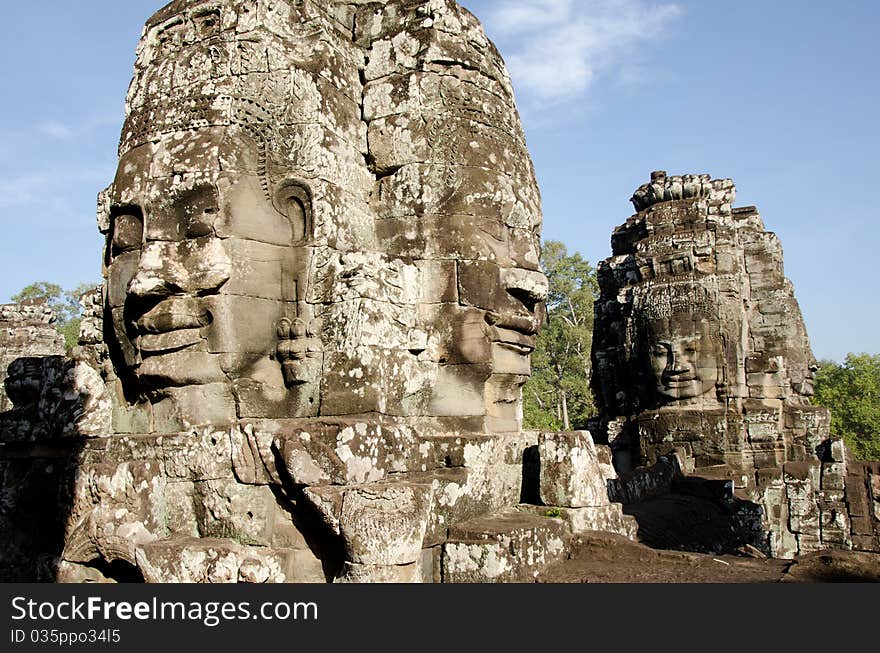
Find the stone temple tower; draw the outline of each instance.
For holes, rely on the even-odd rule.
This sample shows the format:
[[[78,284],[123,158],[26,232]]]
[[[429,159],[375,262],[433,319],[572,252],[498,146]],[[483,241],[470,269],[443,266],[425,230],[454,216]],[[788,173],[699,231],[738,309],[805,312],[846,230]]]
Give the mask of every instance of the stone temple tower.
[[[650,183],[638,188],[632,200],[638,212],[612,233],[613,256],[599,266],[600,297],[596,304],[594,351],[594,387],[619,471],[654,462],[662,455],[675,454],[687,473],[730,479],[741,495],[763,506],[768,551],[782,557],[829,546],[852,546],[845,485],[847,463],[843,443],[829,438],[829,411],[810,404],[815,363],[791,282],[784,275],[782,249],[776,234],[768,233],[755,207],[734,208],[735,190],[732,180],[713,180],[707,175],[667,176],[665,172],[654,172]]]

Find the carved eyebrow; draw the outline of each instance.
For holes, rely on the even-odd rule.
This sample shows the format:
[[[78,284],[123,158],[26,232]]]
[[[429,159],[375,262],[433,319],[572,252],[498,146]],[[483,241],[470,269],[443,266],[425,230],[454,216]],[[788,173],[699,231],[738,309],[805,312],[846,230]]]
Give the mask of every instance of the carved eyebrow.
[[[167,36],[173,35],[173,32],[183,26],[184,22],[183,18],[178,16],[171,19],[167,22],[158,27],[156,34],[157,38],[161,39]]]
[[[215,4],[207,4],[193,10],[192,15],[193,19],[202,18],[209,16],[220,17],[220,8]]]
[[[111,218],[123,215],[134,215],[140,219],[142,219],[142,210],[139,205],[131,202],[120,202],[116,203],[112,203],[110,207],[110,214]]]

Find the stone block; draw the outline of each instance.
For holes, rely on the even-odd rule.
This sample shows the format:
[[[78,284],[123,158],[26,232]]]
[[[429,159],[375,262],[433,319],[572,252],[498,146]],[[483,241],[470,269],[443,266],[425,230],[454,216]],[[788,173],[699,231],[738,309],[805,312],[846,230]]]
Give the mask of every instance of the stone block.
[[[241,423],[230,429],[230,434],[232,465],[236,480],[244,484],[262,485],[283,484],[276,464],[275,453],[273,449],[274,439],[274,433],[263,430],[253,424]]]
[[[798,534],[798,553],[802,555],[822,550],[824,548],[817,529],[815,532]]]
[[[421,583],[436,584],[442,583],[442,546],[435,546],[428,549],[423,549],[420,561],[421,572]]]
[[[567,508],[520,505],[519,510],[542,517],[560,519],[567,523],[571,531],[575,535],[593,531],[609,532],[621,535],[633,541],[637,541],[638,525],[634,517],[624,514],[621,504],[611,504],[603,507],[577,508]]]
[[[838,463],[846,463],[846,448],[843,439],[834,439],[831,441],[830,452],[832,461]]]
[[[113,405],[112,424],[112,432],[115,434],[125,435],[142,433],[147,433],[151,431],[150,422],[151,421],[149,404],[145,405],[141,404],[132,406],[126,405],[121,405],[115,401]]]
[[[458,290],[457,267],[454,261],[430,260],[417,261],[420,279],[420,293],[419,302],[432,304],[451,303],[458,303]]]
[[[393,484],[377,484],[368,486],[347,489],[344,493],[339,522],[344,544],[347,561],[361,565],[378,565],[382,566],[407,565],[419,560],[433,504],[433,492],[430,485]]]
[[[195,490],[194,483],[187,481],[177,481],[166,484],[164,500],[165,514],[165,526],[171,536],[191,537],[195,538],[199,536],[199,519],[196,512],[195,501]]]
[[[287,581],[287,570],[291,561],[289,551],[274,551],[262,548],[243,546],[229,539],[208,539],[181,538],[160,541],[138,547],[136,553],[136,563],[148,583],[282,583]]]
[[[356,485],[381,481],[391,474],[409,471],[419,445],[412,429],[406,425],[388,421],[351,418],[330,420],[292,427],[285,426],[275,433],[274,446],[281,455],[288,473],[296,485],[324,485],[328,479],[330,483],[340,485]]]
[[[428,408],[430,414],[438,417],[467,415],[472,416],[481,416],[486,415],[487,409],[486,390],[485,385],[491,373],[491,368],[487,365],[450,365],[440,367],[437,376],[437,386]]]
[[[219,428],[226,427],[236,420],[236,402],[229,387],[224,384],[212,383],[169,389],[166,399],[153,405],[152,416],[153,416],[152,431],[160,433],[170,433],[186,431],[193,428],[213,425]]]
[[[638,503],[670,492],[673,484],[681,475],[681,471],[674,460],[668,457],[661,457],[652,467],[640,467],[628,473],[620,475],[618,479],[609,482],[609,496],[612,501],[627,504]]]
[[[875,553],[880,551],[880,537],[872,535],[852,535],[852,543],[853,549],[858,551],[873,552]]]
[[[846,477],[846,463],[827,463],[822,466],[821,488],[829,490],[844,490]]]
[[[540,437],[538,447],[540,462],[540,485],[542,501],[547,505],[576,508],[607,506],[610,502],[608,497],[607,480],[603,474],[599,464],[597,451],[590,434],[586,431],[570,433],[545,433]]]
[[[417,345],[410,340],[411,330],[400,328],[396,345],[390,346],[379,346],[367,345],[357,347],[354,351],[337,351],[324,353],[324,371],[321,382],[321,413],[336,416],[360,415],[371,413],[396,416],[411,415],[440,414],[426,412],[425,407],[432,395],[434,387],[444,383],[435,366],[420,360],[416,352],[421,352],[424,342]],[[383,327],[375,331],[388,334],[392,330]],[[410,352],[410,345],[417,347]]]
[[[477,465],[471,468],[455,468],[435,471],[427,475],[425,479],[431,481],[435,498],[435,502],[426,536],[425,544],[430,545],[445,541],[448,531],[452,525],[486,515],[516,504],[520,501],[523,479],[522,465],[491,464],[493,465]]]
[[[300,584],[324,584],[328,582],[322,562],[312,551],[305,549],[294,549],[285,551],[286,556],[285,579],[287,583]]]
[[[200,481],[232,478],[231,460],[232,454],[230,433],[226,430],[217,427],[207,426],[193,429],[192,431],[181,435],[158,437],[153,440],[158,444],[163,464],[163,471],[170,478]]]
[[[243,544],[258,546],[271,546],[276,520],[276,511],[280,509],[271,488],[267,486],[243,485],[234,480],[212,480],[195,483],[194,490],[194,498],[200,534],[205,537],[222,539],[229,538]]]
[[[494,455],[502,444],[501,438],[493,435],[473,434],[425,436],[419,439],[418,456],[414,467],[422,471],[427,471],[443,468],[473,467],[483,465],[492,461]]]
[[[308,487],[303,490],[303,495],[307,504],[315,511],[325,527],[331,532],[337,535],[341,533],[339,518],[341,514],[345,488],[338,486],[324,486],[320,487]]]
[[[443,581],[449,583],[468,583],[533,582],[535,575],[546,566],[564,559],[571,535],[568,525],[563,521],[513,511],[473,520],[457,525],[450,529],[450,540],[443,547]]]

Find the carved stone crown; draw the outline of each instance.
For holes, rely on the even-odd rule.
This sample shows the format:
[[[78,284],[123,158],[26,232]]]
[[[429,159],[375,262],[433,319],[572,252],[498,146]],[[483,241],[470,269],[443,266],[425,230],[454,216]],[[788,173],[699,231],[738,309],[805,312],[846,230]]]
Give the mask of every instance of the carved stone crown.
[[[654,171],[651,176],[651,182],[640,187],[631,199],[638,213],[660,203],[686,199],[699,199],[703,198],[732,204],[735,198],[735,187],[732,180],[711,180],[711,175],[686,175],[669,177],[665,171]]]
[[[702,285],[690,282],[649,286],[636,301],[635,312],[637,320],[646,321],[667,319],[677,315],[691,315],[719,319],[718,310],[719,302],[717,294]]]

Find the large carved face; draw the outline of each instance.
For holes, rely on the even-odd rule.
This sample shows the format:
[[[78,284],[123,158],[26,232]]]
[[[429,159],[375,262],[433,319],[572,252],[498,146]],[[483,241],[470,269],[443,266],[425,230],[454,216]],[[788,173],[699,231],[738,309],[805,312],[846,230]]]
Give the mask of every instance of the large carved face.
[[[280,327],[304,322],[298,292],[307,267],[308,199],[306,188],[288,183],[266,191],[264,178],[248,169],[257,152],[257,145],[233,129],[193,130],[137,147],[121,157],[111,199],[111,221],[106,250],[108,307],[112,314],[113,331],[127,367],[145,390],[250,380],[270,392],[284,392],[283,367],[276,361]]]
[[[664,403],[690,400],[712,395],[721,376],[721,341],[717,322],[703,316],[686,314],[651,320],[648,329],[648,351],[654,386],[660,401]]]
[[[542,317],[547,282],[539,267],[540,198],[503,63],[474,18],[453,2],[300,3],[289,0],[178,0],[152,18],[142,43],[129,98],[118,172],[112,190],[107,253],[107,308],[122,367],[153,396],[174,388],[213,384],[231,386],[239,417],[289,417],[381,414],[394,417],[450,418],[439,426],[447,430],[518,430],[521,387],[530,373],[529,358]],[[440,28],[465,35],[449,43],[437,37]]]

